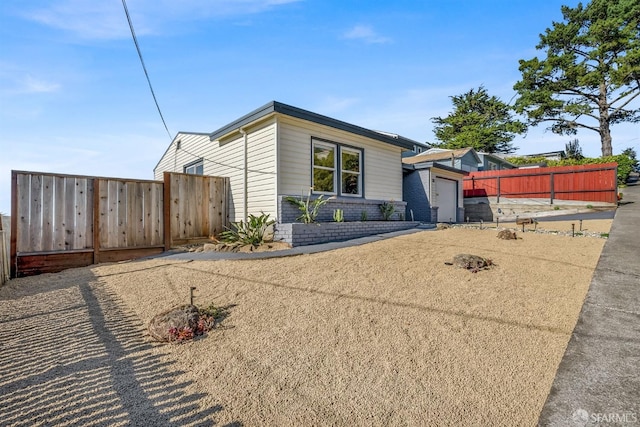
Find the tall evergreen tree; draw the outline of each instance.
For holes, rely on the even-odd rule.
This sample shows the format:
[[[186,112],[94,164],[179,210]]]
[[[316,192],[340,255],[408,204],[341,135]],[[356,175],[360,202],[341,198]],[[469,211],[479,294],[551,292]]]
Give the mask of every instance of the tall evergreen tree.
[[[530,125],[534,126],[544,122],[551,122],[550,129],[556,134],[575,135],[580,128],[598,132],[600,136],[602,156],[612,155],[611,125],[623,122],[640,122],[640,109],[636,100],[640,94],[640,0],[593,0],[585,6],[580,2],[576,8],[561,6],[564,22],[555,22],[541,36],[537,49],[545,51],[546,58],[540,59],[520,60],[521,80],[513,86],[520,96],[515,103],[516,111],[527,115]]]
[[[476,150],[491,153],[511,153],[516,151],[511,142],[516,135],[526,132],[526,125],[512,117],[512,112],[510,107],[495,96],[490,96],[484,87],[480,86],[477,90],[473,89],[461,95],[451,97],[455,109],[446,118],[436,117],[431,119],[435,125],[434,134],[441,143],[433,144],[438,147],[453,149],[459,148],[472,147]]]

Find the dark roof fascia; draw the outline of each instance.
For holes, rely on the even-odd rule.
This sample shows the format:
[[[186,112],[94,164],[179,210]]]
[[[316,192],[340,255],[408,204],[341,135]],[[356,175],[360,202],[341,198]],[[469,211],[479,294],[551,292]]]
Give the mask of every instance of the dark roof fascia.
[[[434,168],[443,170],[454,173],[460,174],[465,176],[469,175],[469,172],[459,169],[448,166],[435,162],[425,162],[423,163],[407,164],[403,164],[403,168],[409,170],[419,170],[423,169]]]
[[[154,173],[159,164],[168,152],[171,147],[179,138],[179,136],[184,135],[193,135],[208,136],[209,134],[210,133],[197,132],[193,132],[179,131],[174,137],[157,163],[153,169]]]
[[[277,113],[323,125],[355,134],[386,143],[406,149],[411,150],[415,142],[403,137],[395,138],[364,128],[312,112],[295,107],[275,101],[272,101],[223,127],[209,134],[210,140],[215,140],[262,118],[274,113]]]

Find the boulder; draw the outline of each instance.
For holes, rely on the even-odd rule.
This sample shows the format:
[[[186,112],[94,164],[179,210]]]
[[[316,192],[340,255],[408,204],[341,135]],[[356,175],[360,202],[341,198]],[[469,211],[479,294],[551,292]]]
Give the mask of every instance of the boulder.
[[[507,240],[517,240],[516,232],[515,231],[507,230],[502,230],[498,233],[497,237],[500,239]]]
[[[476,272],[483,269],[487,268],[493,265],[492,261],[476,255],[468,254],[459,254],[454,256],[453,261],[444,263],[448,265],[453,265],[457,267],[462,268]]]
[[[170,332],[172,330],[179,331],[183,331],[189,328],[193,333],[197,329],[199,318],[199,309],[193,305],[185,305],[173,308],[157,315],[152,318],[148,326],[148,330],[151,337],[158,341],[165,342],[175,341],[175,335]]]

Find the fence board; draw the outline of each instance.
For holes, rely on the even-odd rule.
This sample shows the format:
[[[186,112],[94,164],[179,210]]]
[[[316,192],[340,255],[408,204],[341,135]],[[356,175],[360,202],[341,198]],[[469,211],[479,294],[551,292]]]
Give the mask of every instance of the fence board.
[[[143,195],[143,240],[146,245],[150,245],[152,241],[152,232],[151,211],[152,207],[151,203],[152,199],[152,186],[147,183],[141,183]]]
[[[74,249],[81,249],[92,248],[92,221],[93,217],[92,212],[93,210],[92,203],[88,203],[89,197],[88,193],[93,191],[88,188],[89,181],[92,186],[92,180],[90,181],[84,178],[76,179],[76,203],[75,207],[76,229],[74,244]],[[91,222],[87,220],[91,218]]]
[[[28,251],[34,252],[43,250],[42,249],[41,241],[42,243],[42,175],[34,175],[31,180],[31,193],[29,215],[28,222],[29,220],[30,231]]]
[[[42,179],[42,238],[41,247],[43,251],[49,251],[53,250],[53,226],[55,207],[54,197],[55,193],[52,176],[45,175]]]
[[[75,177],[66,177],[65,188],[64,213],[65,241],[65,250],[69,250],[78,249],[74,246],[75,240],[76,227],[75,220],[75,185],[76,187]]]
[[[55,208],[53,216],[54,225],[53,230],[53,246],[52,250],[65,250],[65,244],[66,230],[64,224],[65,178],[60,176],[54,176],[53,180],[54,182],[54,190],[55,194],[54,199]]]
[[[150,203],[151,207],[150,218],[151,240],[151,245],[160,245],[164,243],[163,234],[163,185],[153,185],[151,188],[151,194]]]
[[[9,260],[9,254],[7,250],[7,231],[2,230],[2,219],[0,216],[0,285],[3,285],[9,278],[10,273]]]
[[[17,181],[16,189],[18,194],[16,213],[17,211],[16,219],[18,222],[18,231],[14,237],[17,242],[17,252],[29,251],[30,231],[29,220],[30,216],[29,211],[30,205],[29,201],[31,192],[31,179],[30,175],[21,174],[16,177]],[[12,214],[12,222],[14,216]]]

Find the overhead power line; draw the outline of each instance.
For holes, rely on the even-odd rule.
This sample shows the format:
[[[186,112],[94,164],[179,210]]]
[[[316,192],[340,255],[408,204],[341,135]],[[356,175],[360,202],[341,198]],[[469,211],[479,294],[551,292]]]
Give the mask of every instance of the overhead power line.
[[[158,102],[146,67],[143,58],[130,16],[126,2],[126,0],[122,0],[122,2],[128,23],[132,36],[138,55],[152,95],[159,114],[165,129],[170,139],[172,139],[171,133],[170,133],[163,115]]]

